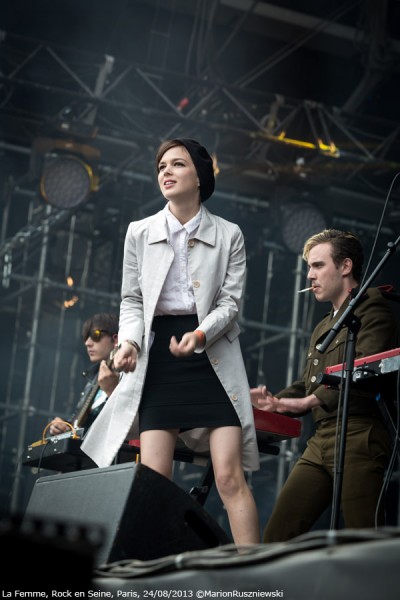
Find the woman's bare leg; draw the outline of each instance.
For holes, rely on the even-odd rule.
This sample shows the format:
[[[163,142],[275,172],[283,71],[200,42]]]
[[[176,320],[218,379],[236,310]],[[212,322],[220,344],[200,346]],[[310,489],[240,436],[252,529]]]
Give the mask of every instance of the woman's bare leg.
[[[222,427],[211,430],[210,435],[210,446],[216,485],[222,501],[227,511],[232,535],[236,545],[245,545],[256,544],[260,542],[260,535],[258,514],[254,499],[245,479],[242,464],[241,454],[242,444],[242,433],[240,427]]]
[[[168,478],[172,480],[172,468],[174,451],[178,432],[177,428],[173,430],[151,430],[142,432],[140,436],[140,463],[149,467]]]

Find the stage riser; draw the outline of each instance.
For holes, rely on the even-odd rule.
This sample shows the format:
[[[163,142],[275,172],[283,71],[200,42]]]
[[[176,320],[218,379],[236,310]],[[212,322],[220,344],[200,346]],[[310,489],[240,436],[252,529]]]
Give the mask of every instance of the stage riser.
[[[247,564],[238,565],[237,559],[232,559],[231,564],[221,568],[215,566],[216,561],[210,558],[210,567],[185,569],[165,574],[150,574],[146,577],[136,577],[131,579],[94,577],[93,589],[112,592],[116,598],[118,593],[134,590],[141,597],[149,590],[156,590],[160,597],[174,591],[176,598],[184,598],[189,591],[196,597],[207,599],[210,595],[197,596],[197,591],[219,592],[219,598],[237,597],[245,597],[245,592],[254,592],[253,598],[282,598],[286,600],[398,600],[400,596],[399,558],[400,554],[400,529],[397,538],[370,542],[345,544],[314,550],[308,550],[304,547],[288,543],[286,555],[280,558],[260,560],[251,565]],[[206,550],[201,561],[206,564]]]

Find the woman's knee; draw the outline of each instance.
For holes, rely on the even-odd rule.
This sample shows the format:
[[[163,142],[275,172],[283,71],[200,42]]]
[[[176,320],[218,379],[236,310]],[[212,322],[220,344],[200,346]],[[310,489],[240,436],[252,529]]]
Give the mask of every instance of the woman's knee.
[[[246,485],[243,474],[229,469],[219,472],[215,473],[215,480],[216,486],[220,494],[227,497],[230,497],[235,495]]]

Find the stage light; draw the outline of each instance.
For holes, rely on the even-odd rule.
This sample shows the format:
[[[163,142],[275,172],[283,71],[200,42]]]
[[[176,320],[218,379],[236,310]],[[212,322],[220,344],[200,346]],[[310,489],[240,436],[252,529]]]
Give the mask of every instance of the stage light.
[[[79,300],[79,297],[75,295],[70,299],[66,300],[63,303],[63,307],[66,309],[73,307]]]
[[[92,191],[97,191],[98,187],[97,167],[100,156],[100,150],[93,146],[70,138],[41,137],[34,140],[32,147],[30,173],[33,178],[38,178],[41,195],[48,203],[58,208],[73,208],[84,202]]]
[[[40,182],[40,190],[43,197],[49,204],[59,208],[72,208],[84,202],[92,191],[96,189],[94,174],[90,165],[78,157],[73,155],[60,155],[47,163],[43,171]]]
[[[309,237],[321,231],[327,227],[326,221],[324,216],[316,207],[309,203],[290,203],[282,207],[282,225],[281,229],[283,241],[287,248],[298,255],[302,253],[304,244]]]
[[[220,172],[220,167],[219,169],[218,161],[216,153],[212,153],[211,158],[212,156],[213,166],[214,176],[217,177]]]
[[[321,139],[319,137],[317,143],[314,143],[304,140],[289,138],[286,137],[286,132],[284,131],[277,136],[272,135],[268,134],[262,134],[266,139],[291,146],[293,146],[313,150],[318,150],[322,154],[334,158],[339,158],[341,154],[339,148],[332,142],[327,144]]]

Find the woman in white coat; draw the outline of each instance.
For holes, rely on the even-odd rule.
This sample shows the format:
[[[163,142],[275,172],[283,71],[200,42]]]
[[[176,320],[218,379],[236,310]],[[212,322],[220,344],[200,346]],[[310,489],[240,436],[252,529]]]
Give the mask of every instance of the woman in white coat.
[[[100,466],[108,466],[125,439],[140,436],[140,462],[170,479],[176,440],[179,435],[192,450],[210,450],[217,488],[227,512],[234,541],[237,545],[259,543],[259,525],[255,502],[246,482],[244,470],[258,470],[259,461],[249,389],[238,338],[240,331],[236,321],[243,290],[246,257],[243,236],[238,226],[210,213],[202,204],[214,191],[214,176],[212,160],[205,148],[192,139],[176,139],[165,142],[160,146],[156,159],[159,186],[167,202],[164,209],[151,217],[129,224],[125,242],[118,350],[114,358],[114,367],[124,373],[118,386],[85,438],[82,448]]]

